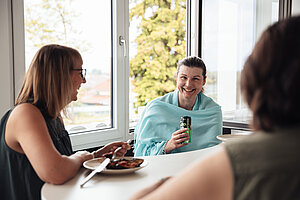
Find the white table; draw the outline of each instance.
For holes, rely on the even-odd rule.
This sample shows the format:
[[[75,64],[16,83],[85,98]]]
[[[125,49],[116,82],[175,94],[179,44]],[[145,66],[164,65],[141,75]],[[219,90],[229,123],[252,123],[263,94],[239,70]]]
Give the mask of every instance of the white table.
[[[107,200],[114,199],[118,200],[121,199],[128,199],[136,192],[141,189],[154,183],[163,177],[175,175],[188,165],[200,159],[202,159],[217,149],[218,146],[201,150],[182,153],[163,155],[142,157],[147,161],[148,165],[140,170],[130,174],[116,175],[98,173],[87,183],[81,189],[79,184],[81,180],[88,175],[91,171],[84,168],[81,168],[78,174],[74,178],[62,185],[55,185],[46,183],[42,188],[42,199],[47,200],[79,200],[86,199],[90,200],[95,199],[103,199]]]

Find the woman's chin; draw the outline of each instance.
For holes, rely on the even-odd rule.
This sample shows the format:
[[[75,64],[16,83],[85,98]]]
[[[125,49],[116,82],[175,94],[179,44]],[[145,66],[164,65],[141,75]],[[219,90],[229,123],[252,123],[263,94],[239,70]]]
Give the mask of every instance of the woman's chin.
[[[77,96],[74,96],[72,99],[72,101],[77,101]]]

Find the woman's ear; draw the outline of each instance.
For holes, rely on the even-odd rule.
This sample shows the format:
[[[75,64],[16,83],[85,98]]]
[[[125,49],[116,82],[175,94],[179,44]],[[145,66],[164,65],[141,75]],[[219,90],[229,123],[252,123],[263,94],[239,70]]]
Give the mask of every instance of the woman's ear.
[[[207,76],[204,76],[203,83],[202,87],[203,86],[207,83],[206,82]]]

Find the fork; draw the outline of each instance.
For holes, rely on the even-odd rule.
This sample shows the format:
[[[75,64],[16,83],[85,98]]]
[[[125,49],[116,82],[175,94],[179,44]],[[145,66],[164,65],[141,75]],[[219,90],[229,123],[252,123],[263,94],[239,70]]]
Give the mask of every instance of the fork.
[[[122,146],[121,146],[117,148],[114,152],[112,157],[111,158],[110,162],[111,162],[116,158],[116,154],[121,148],[122,150]],[[130,144],[132,140],[130,139],[126,141],[128,142],[127,143],[130,145]],[[124,156],[123,155],[123,157],[124,157]]]
[[[116,157],[117,152],[121,149],[122,149],[122,147],[118,147],[114,152],[111,159],[110,160],[111,163]]]

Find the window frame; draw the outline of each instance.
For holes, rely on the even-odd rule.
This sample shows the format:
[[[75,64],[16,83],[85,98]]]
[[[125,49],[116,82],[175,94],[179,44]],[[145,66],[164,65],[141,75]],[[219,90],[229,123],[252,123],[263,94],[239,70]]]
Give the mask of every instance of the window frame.
[[[87,149],[101,146],[111,142],[119,140],[126,141],[133,138],[129,133],[129,62],[128,53],[125,57],[124,52],[128,52],[129,24],[129,1],[124,1],[112,0],[112,66],[112,128],[93,131],[89,131],[72,134],[70,136],[72,142],[73,150]],[[4,104],[4,108],[1,107],[2,116],[5,110],[13,107],[15,99],[20,89],[25,73],[25,51],[24,16],[24,1],[14,0],[1,0],[1,27],[7,27],[7,29],[1,29],[1,38],[0,42],[1,46],[0,53],[4,63],[8,67],[4,69],[0,78],[6,83],[1,84],[10,86],[8,88],[1,87],[1,93],[10,98],[7,99],[0,102]],[[119,40],[120,35],[126,40],[126,45],[120,45]]]
[[[124,47],[119,44],[119,36],[123,36],[128,44],[125,47],[127,52],[129,52],[128,46],[129,36],[129,1],[122,1],[112,0],[113,8],[113,13],[118,13],[117,17],[113,17],[113,53],[112,88],[112,95],[113,103],[112,114],[113,118],[112,121],[113,128],[104,130],[74,134],[70,135],[74,150],[96,147],[117,140],[123,140],[132,139],[133,135],[129,133],[129,58],[124,56]],[[2,116],[9,108],[13,107],[15,99],[21,86],[25,71],[25,54],[24,31],[24,5],[23,1],[15,0],[2,0],[0,3],[0,13],[1,19],[0,24],[2,28],[0,31],[0,57],[3,67],[0,76],[0,92],[5,98],[0,98],[0,111]],[[190,10],[190,15],[188,23],[187,31],[190,36],[187,41],[188,56],[193,55],[201,56],[202,4],[202,0],[187,0],[187,4]],[[289,17],[291,11],[290,0],[279,0],[280,19]],[[222,125],[227,126],[245,129],[249,128],[248,124],[240,123],[233,123],[225,120]]]
[[[190,0],[191,2],[191,25],[190,29],[191,31],[190,44],[189,41],[191,55],[195,55],[201,57],[202,57],[202,49],[202,23],[203,5],[203,1],[201,0]],[[293,8],[292,0],[279,0],[279,20],[282,20],[291,16]],[[223,128],[227,128],[231,130],[234,130],[247,131],[251,130],[250,124],[242,122],[235,121],[231,121],[223,120]]]

